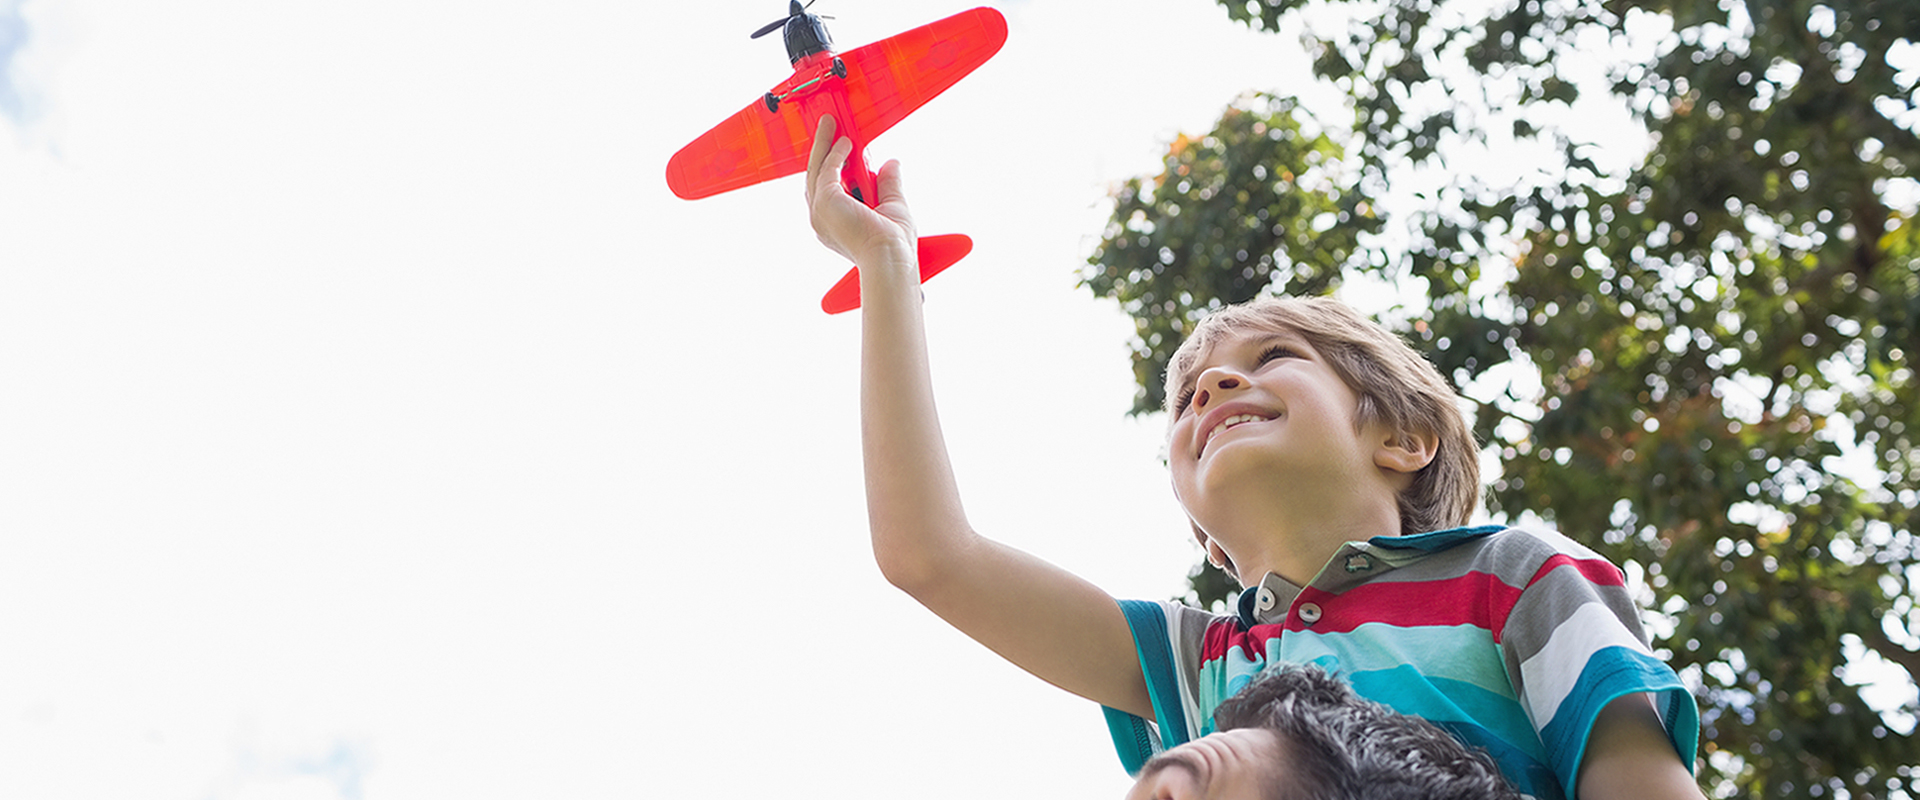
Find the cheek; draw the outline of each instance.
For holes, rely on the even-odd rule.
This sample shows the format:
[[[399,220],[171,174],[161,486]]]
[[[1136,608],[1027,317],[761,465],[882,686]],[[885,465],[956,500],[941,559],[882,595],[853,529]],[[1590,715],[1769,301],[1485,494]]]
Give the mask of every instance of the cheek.
[[[1167,442],[1164,451],[1169,469],[1177,482],[1183,476],[1192,474],[1196,468],[1196,455],[1188,439],[1183,435],[1177,434]]]
[[[1183,456],[1191,457],[1189,443],[1191,439],[1191,430],[1194,423],[1190,420],[1184,419],[1168,429],[1162,450],[1172,461],[1176,462]]]

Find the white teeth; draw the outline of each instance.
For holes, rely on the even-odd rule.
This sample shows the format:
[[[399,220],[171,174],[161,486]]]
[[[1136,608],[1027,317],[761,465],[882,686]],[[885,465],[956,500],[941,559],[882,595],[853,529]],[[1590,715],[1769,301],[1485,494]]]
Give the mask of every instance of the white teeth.
[[[1217,435],[1234,426],[1242,423],[1264,421],[1269,418],[1253,414],[1241,414],[1226,418],[1207,433],[1206,440],[1209,441]]]

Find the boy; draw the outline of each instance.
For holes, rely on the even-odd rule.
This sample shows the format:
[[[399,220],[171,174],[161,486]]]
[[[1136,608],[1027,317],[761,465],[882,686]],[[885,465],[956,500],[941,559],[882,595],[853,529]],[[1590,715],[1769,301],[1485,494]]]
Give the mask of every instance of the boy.
[[[1428,530],[1464,522],[1478,493],[1474,448],[1441,377],[1403,344],[1338,304],[1243,309],[1244,324],[1208,321],[1176,359],[1169,451],[1174,487],[1208,556],[1247,586],[1239,614],[1219,618],[1171,605],[1119,603],[1072,573],[974,533],[963,513],[935,413],[926,355],[913,227],[895,161],[879,170],[879,204],[871,209],[846,194],[838,175],[852,148],[823,117],[810,155],[806,192],[813,225],[822,242],[860,266],[862,302],[862,436],[872,544],[883,575],[952,625],[1039,678],[1107,707],[1124,763],[1136,770],[1144,752],[1207,734],[1213,709],[1269,663],[1316,662],[1354,685],[1361,695],[1439,724],[1491,753],[1521,792],[1535,797],[1634,800],[1702,797],[1690,777],[1698,714],[1672,671],[1648,653],[1616,568],[1562,538],[1488,529]]]

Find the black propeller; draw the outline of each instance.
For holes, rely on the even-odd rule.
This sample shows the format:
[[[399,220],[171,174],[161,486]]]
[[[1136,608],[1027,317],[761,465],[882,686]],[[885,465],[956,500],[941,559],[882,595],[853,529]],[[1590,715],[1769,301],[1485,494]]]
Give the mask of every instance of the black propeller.
[[[796,17],[803,16],[809,7],[817,0],[811,0],[804,6],[797,0],[790,0],[790,11],[787,16],[768,24],[751,35],[750,38],[759,38],[782,28],[787,22]],[[822,17],[826,19],[832,19],[832,17]]]

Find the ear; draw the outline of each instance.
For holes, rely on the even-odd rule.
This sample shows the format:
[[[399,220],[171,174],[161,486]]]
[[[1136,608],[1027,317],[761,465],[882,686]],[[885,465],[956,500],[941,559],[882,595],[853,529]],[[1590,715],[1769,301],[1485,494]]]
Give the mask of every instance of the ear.
[[[1391,432],[1385,435],[1374,453],[1374,464],[1380,468],[1403,474],[1412,474],[1428,466],[1437,455],[1438,436],[1430,432],[1407,431],[1403,432]]]
[[[1204,544],[1207,555],[1208,561],[1214,566],[1223,570],[1229,570],[1230,559],[1218,545],[1210,540]]]
[[[1217,543],[1213,540],[1194,522],[1190,521],[1193,534],[1205,553],[1208,562],[1217,568],[1221,569],[1237,581],[1238,577],[1237,570],[1231,559]]]
[[[1197,523],[1190,520],[1192,534],[1205,553],[1210,563],[1217,567],[1221,566],[1223,554],[1219,556],[1215,554],[1220,552],[1218,546],[1213,543],[1208,535],[1199,527]]]

